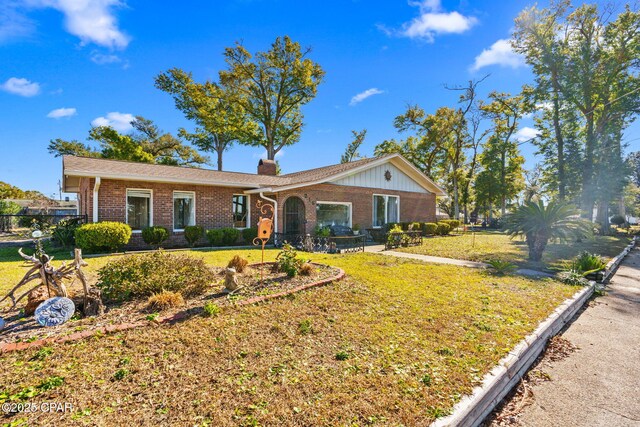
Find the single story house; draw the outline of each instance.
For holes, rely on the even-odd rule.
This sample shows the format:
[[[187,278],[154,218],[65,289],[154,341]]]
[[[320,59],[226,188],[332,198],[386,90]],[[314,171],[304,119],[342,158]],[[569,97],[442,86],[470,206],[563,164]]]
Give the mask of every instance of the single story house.
[[[79,213],[88,217],[89,222],[116,221],[128,223],[137,235],[146,226],[161,225],[170,230],[171,236],[166,246],[185,244],[182,233],[186,225],[199,225],[207,229],[222,227],[246,228],[256,225],[260,214],[256,205],[258,200],[275,207],[274,222],[275,231],[288,234],[312,234],[316,226],[341,225],[352,227],[357,223],[362,229],[380,227],[389,222],[434,221],[436,217],[436,196],[444,196],[445,192],[429,178],[400,155],[392,154],[277,176],[275,161],[260,160],[256,174],[243,173],[72,156],[63,156],[63,191],[78,194]],[[131,245],[141,244],[140,236],[134,236]]]

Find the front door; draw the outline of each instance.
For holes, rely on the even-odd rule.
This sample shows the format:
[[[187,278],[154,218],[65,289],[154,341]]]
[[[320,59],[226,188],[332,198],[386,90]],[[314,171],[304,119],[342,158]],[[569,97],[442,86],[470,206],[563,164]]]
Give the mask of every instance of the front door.
[[[299,197],[290,197],[285,201],[284,208],[284,234],[292,235],[297,234],[305,234],[305,208],[304,203]]]

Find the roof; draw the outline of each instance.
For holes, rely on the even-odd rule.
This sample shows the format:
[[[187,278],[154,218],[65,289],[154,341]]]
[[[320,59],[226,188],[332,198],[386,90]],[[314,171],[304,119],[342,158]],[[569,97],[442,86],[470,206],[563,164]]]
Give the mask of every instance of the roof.
[[[392,162],[428,190],[439,195],[445,195],[443,190],[399,154],[393,154],[380,157],[367,158],[347,163],[333,165],[277,176],[221,171],[190,167],[161,165],[75,156],[63,156],[63,179],[65,191],[70,192],[78,191],[78,177],[99,177],[107,179],[195,184],[243,188],[248,192],[274,192],[327,182],[359,172],[372,166],[387,162]]]

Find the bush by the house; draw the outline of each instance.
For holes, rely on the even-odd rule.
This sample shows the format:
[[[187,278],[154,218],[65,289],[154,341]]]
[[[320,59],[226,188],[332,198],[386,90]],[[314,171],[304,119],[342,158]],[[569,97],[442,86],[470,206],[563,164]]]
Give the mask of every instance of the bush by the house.
[[[443,220],[439,222],[441,222],[449,225],[451,230],[452,231],[458,228],[461,224],[460,220],[450,219],[448,220]]]
[[[409,224],[408,229],[408,230],[415,231],[421,231],[421,223],[417,222],[413,222]]]
[[[204,235],[204,229],[199,226],[196,225],[192,226],[186,226],[184,229],[184,236],[190,247],[194,247],[197,243]]]
[[[283,250],[276,256],[276,264],[278,271],[286,273],[290,277],[294,277],[299,273],[302,266],[305,262],[304,260],[298,257],[297,253],[290,244],[283,244]]]
[[[423,233],[425,236],[429,236],[434,235],[437,233],[437,228],[438,224],[434,223],[423,223],[422,228]]]
[[[328,237],[331,235],[331,231],[329,227],[324,227],[317,225],[315,228],[314,232],[315,236],[322,237]]]
[[[443,222],[439,222],[437,225],[436,233],[442,236],[447,235],[450,233],[451,229],[451,227],[447,224]]]
[[[206,231],[206,235],[209,242],[211,246],[222,246],[223,239],[224,235],[222,229],[212,229]]]
[[[169,231],[165,227],[159,226],[150,226],[152,227],[147,227],[142,230],[142,235],[143,241],[149,245],[154,246],[159,246],[169,238]]]
[[[240,256],[239,255],[235,255],[229,262],[227,266],[229,268],[233,268],[239,273],[243,273],[248,264],[248,261]]]
[[[242,235],[244,242],[248,244],[252,244],[254,239],[258,236],[258,231],[257,227],[249,227],[251,228],[246,228],[242,230]]]
[[[203,260],[186,255],[171,254],[161,251],[143,254],[124,256],[109,262],[98,271],[98,282],[96,286],[102,290],[102,294],[109,300],[122,301],[146,297],[164,292],[178,292],[184,297],[189,297],[203,293],[208,286],[212,273]]]
[[[128,224],[116,222],[105,222],[85,224],[79,227],[75,232],[76,245],[84,250],[92,252],[109,250],[116,251],[128,243],[131,237],[132,231]]]
[[[617,226],[620,226],[626,223],[626,220],[624,216],[620,215],[615,215],[611,218],[610,223]]]
[[[223,234],[223,243],[225,246],[229,246],[235,244],[238,239],[240,235],[240,230],[237,229],[232,227],[224,227],[226,228],[222,228]]]
[[[75,234],[76,230],[80,227],[80,220],[76,218],[60,220],[53,230],[52,235],[54,242],[61,246],[66,247],[70,247],[74,245],[75,241]]]

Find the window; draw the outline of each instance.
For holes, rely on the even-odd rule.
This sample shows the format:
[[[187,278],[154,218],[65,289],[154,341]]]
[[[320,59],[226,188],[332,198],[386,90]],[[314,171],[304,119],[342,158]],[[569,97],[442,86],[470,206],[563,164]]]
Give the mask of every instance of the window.
[[[233,223],[234,227],[239,228],[245,228],[250,227],[249,202],[249,195],[233,195],[233,205],[232,209],[233,215]]]
[[[152,194],[151,190],[127,190],[127,201],[126,222],[133,229],[131,230],[139,231],[152,225]]]
[[[177,191],[173,193],[173,217],[174,215],[173,224],[174,230],[179,231],[184,230],[186,226],[191,226],[195,225],[195,193],[191,192],[183,192]]]
[[[399,221],[399,196],[375,195],[373,197],[373,227],[380,227],[388,223],[394,223]]]
[[[351,203],[321,202],[317,202],[316,207],[316,220],[319,227],[335,226],[336,225],[351,227],[352,218],[351,217]]]

